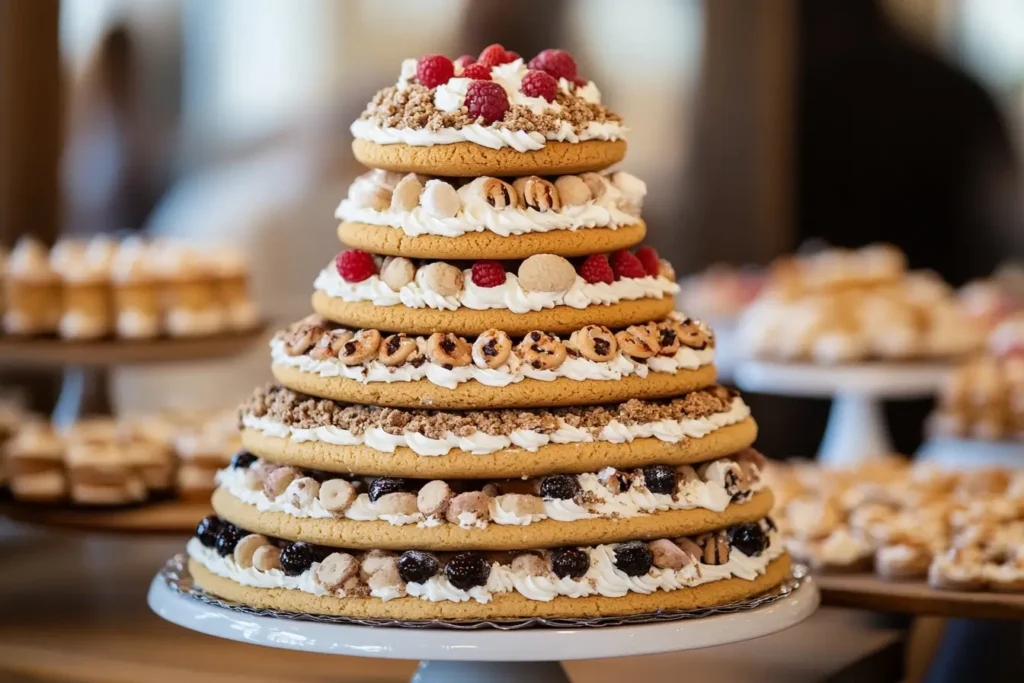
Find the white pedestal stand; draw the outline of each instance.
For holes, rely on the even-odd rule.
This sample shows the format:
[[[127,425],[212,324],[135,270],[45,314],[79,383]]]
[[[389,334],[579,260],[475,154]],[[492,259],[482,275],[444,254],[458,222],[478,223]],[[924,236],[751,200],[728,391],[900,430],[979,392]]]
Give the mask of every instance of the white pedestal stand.
[[[213,605],[173,591],[159,574],[151,583],[147,603],[159,616],[183,627],[217,637],[271,647],[330,654],[381,658],[422,660],[412,682],[429,683],[472,681],[476,683],[569,683],[558,661],[640,655],[703,648],[752,639],[788,628],[810,616],[821,602],[817,586],[811,577],[803,577],[801,586],[788,596],[752,610],[692,619],[633,626],[570,629],[534,628],[507,631],[392,628],[334,624],[253,615]]]
[[[916,456],[916,461],[931,463],[954,469],[973,469],[994,467],[1015,468],[1024,468],[1024,441],[988,441],[977,439],[964,439],[943,437],[930,440],[921,447]]]
[[[867,458],[891,452],[892,447],[882,408],[882,399],[901,399],[924,398],[935,395],[952,367],[942,364],[919,364],[873,363],[843,366],[774,363],[748,360],[738,366],[735,373],[736,383],[742,390],[773,395],[833,399],[827,427],[819,452],[820,462],[831,465],[855,464]]]

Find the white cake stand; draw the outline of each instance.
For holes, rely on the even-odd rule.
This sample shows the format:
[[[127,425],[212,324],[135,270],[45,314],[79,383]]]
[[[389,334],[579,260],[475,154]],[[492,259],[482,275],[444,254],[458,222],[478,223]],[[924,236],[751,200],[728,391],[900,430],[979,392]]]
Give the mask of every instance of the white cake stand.
[[[832,465],[854,464],[867,458],[892,452],[892,446],[883,413],[882,400],[924,398],[934,395],[942,385],[952,366],[944,364],[876,363],[836,366],[745,361],[736,368],[735,381],[742,390],[773,395],[815,398],[829,398],[833,400],[826,431],[819,452],[819,459],[824,463]]]
[[[809,617],[821,602],[817,586],[811,576],[804,577],[799,588],[784,598],[751,610],[694,619],[633,626],[570,629],[538,628],[506,631],[486,630],[415,629],[334,624],[252,615],[207,603],[173,591],[158,574],[150,586],[147,603],[159,616],[181,626],[213,636],[265,646],[310,652],[365,657],[422,660],[412,683],[471,681],[482,683],[569,683],[558,661],[640,655],[703,648],[761,637],[788,628]]]
[[[980,439],[967,439],[943,437],[932,439],[922,445],[915,457],[915,461],[931,463],[945,467],[964,470],[994,467],[1015,468],[1024,468],[1024,441],[988,441]]]

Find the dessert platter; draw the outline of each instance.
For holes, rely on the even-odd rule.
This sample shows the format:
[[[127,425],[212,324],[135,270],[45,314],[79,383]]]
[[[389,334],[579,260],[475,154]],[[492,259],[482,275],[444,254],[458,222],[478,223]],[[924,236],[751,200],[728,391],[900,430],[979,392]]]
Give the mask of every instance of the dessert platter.
[[[992,469],[968,471],[949,470],[932,464],[910,464],[894,455],[850,468],[829,468],[803,462],[773,463],[764,475],[777,496],[774,514],[790,554],[817,574],[825,604],[898,612],[978,618],[1021,619],[1024,614],[1024,469]]]
[[[984,342],[984,329],[970,318],[953,290],[933,273],[907,270],[903,254],[889,245],[873,245],[856,250],[828,249],[812,256],[791,257],[774,263],[763,291],[743,314],[738,329],[745,359],[736,369],[736,382],[743,390],[782,395],[833,399],[833,407],[819,456],[828,463],[851,463],[873,454],[892,451],[880,402],[884,399],[925,398],[936,394],[956,360],[979,350]]]
[[[149,601],[158,614],[192,628],[237,640],[232,619],[258,625],[245,638],[266,645],[382,657],[506,661],[495,669],[425,669],[417,681],[491,675],[515,660],[539,661],[704,647],[780,630],[809,615],[818,601],[814,583],[795,572],[771,517],[772,492],[760,483],[764,457],[751,448],[757,427],[740,394],[716,384],[713,332],[705,324],[674,311],[675,275],[651,248],[637,247],[646,230],[639,215],[646,186],[628,173],[606,171],[624,156],[623,126],[564,50],[546,50],[528,62],[495,44],[473,59],[434,55],[404,62],[398,83],[378,93],[352,128],[356,158],[373,169],[356,180],[338,211],[341,239],[359,247],[342,251],[315,279],[311,315],[278,332],[269,345],[276,384],[256,390],[238,412],[243,449],[217,477],[213,515],[200,522],[185,551],[154,579]],[[529,670],[540,680],[565,680],[556,665]],[[283,629],[303,636],[284,642],[274,635]]]

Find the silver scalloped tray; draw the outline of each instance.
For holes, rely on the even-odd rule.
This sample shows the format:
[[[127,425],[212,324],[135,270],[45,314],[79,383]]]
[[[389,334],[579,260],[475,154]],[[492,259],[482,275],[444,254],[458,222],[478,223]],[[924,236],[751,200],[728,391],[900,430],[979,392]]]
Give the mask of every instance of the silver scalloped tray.
[[[507,630],[541,627],[564,628],[588,628],[633,625],[701,618],[719,614],[729,614],[751,610],[773,603],[798,591],[808,571],[804,565],[793,565],[791,575],[778,587],[769,593],[746,600],[719,606],[681,611],[666,610],[643,614],[587,618],[548,618],[538,617],[523,619],[446,621],[448,620],[409,621],[394,619],[362,619],[343,616],[288,612],[254,607],[221,599],[196,586],[188,570],[186,553],[179,553],[167,561],[159,573],[169,588],[182,595],[215,606],[250,615],[334,624],[382,627],[470,630],[486,629]]]

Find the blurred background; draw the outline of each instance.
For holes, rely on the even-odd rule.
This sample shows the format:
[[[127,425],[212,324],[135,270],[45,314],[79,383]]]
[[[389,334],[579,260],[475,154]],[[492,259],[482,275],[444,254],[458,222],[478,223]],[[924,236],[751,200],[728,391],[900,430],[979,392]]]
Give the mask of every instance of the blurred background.
[[[311,277],[336,250],[333,210],[359,169],[350,158],[347,127],[376,89],[395,80],[401,58],[432,52],[459,55],[498,41],[527,55],[555,45],[570,50],[631,128],[628,169],[648,182],[649,241],[685,275],[715,263],[764,264],[814,237],[848,247],[884,239],[905,249],[911,266],[933,268],[955,285],[989,273],[1004,260],[1024,254],[1020,150],[1024,132],[1024,4],[1016,0],[715,0],[521,0],[513,13],[502,3],[443,0],[0,0],[0,243],[9,245],[26,232],[52,243],[58,236],[116,230],[238,243],[253,259],[253,288],[267,317],[281,322],[306,310]],[[267,375],[265,351],[260,347],[232,362],[174,370],[120,371],[115,386],[119,406],[227,405]],[[826,406],[767,398],[754,407],[765,426],[763,448],[779,455],[814,452]],[[32,406],[46,410],[58,381],[16,372],[11,379],[29,387]],[[918,419],[895,437],[901,450],[912,451],[920,434]],[[196,371],[206,379],[197,393]]]

